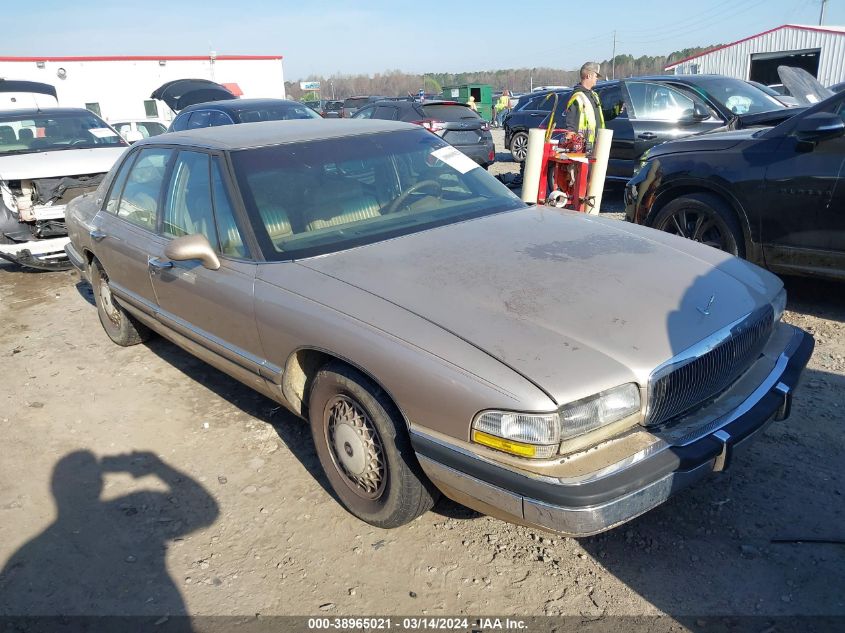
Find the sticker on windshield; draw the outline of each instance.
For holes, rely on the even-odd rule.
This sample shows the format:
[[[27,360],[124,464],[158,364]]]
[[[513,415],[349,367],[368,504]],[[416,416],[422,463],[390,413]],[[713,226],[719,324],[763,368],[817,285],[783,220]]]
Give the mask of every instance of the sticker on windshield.
[[[460,173],[464,174],[479,166],[477,163],[455,148],[450,146],[441,148],[431,152],[431,156],[445,163]]]
[[[108,128],[90,128],[88,131],[92,134],[98,138],[105,138],[117,136],[117,134],[112,130]]]

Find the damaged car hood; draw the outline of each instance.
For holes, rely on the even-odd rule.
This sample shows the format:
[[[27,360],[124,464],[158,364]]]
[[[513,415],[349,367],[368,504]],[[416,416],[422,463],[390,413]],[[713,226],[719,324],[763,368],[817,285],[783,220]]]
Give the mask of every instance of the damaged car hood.
[[[14,180],[58,177],[72,175],[101,173],[108,172],[127,147],[102,148],[92,148],[39,152],[6,156],[0,156],[0,179],[7,181]]]
[[[652,369],[772,299],[781,284],[772,274],[709,247],[633,225],[542,207],[536,207],[451,225],[298,263],[404,308],[486,352],[542,388],[558,402],[572,400],[633,380],[645,384]]]

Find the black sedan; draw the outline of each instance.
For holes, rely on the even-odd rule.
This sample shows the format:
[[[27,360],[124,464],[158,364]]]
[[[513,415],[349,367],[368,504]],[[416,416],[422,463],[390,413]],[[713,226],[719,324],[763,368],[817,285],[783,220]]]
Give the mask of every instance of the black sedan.
[[[381,100],[360,109],[351,117],[357,119],[377,119],[410,122],[420,125],[443,139],[480,165],[486,168],[495,161],[495,149],[489,123],[464,103],[440,100],[420,102],[401,100]]]
[[[777,272],[845,278],[845,93],[839,93],[773,128],[751,129],[712,133],[673,141],[654,148],[627,186],[625,195],[627,219],[704,243],[748,259]]]
[[[167,131],[171,132],[243,123],[266,121],[308,119],[320,119],[320,115],[306,105],[298,102],[281,99],[264,98],[262,99],[229,99],[196,104],[184,108],[173,121]]]
[[[719,75],[666,75],[601,82],[595,88],[601,100],[606,126],[614,132],[607,175],[610,180],[627,181],[644,153],[654,146],[666,141],[719,128],[736,117],[743,119],[745,125],[774,125],[801,111],[785,105],[747,82]],[[550,112],[554,111],[556,127],[563,127],[565,108],[572,90],[560,90],[521,98],[517,108],[504,119],[505,145],[517,161],[524,161],[529,128],[547,126]]]

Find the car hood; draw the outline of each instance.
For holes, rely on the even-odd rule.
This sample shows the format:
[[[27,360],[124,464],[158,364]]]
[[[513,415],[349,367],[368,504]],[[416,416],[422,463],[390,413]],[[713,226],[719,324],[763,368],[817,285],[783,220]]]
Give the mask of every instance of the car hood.
[[[755,133],[761,131],[757,129],[741,129],[739,130],[710,132],[674,139],[651,148],[646,156],[650,158],[657,156],[682,152],[723,151],[732,148],[741,142],[752,138]]]
[[[0,156],[0,179],[7,181],[12,180],[45,178],[100,173],[108,172],[117,160],[125,152],[126,147],[114,148],[91,148],[83,149],[40,152],[7,156]]]
[[[408,310],[481,349],[534,383],[560,404],[631,380],[644,384],[655,367],[772,299],[780,284],[772,274],[711,248],[639,226],[542,207],[503,213],[321,257],[303,260],[299,263]]]

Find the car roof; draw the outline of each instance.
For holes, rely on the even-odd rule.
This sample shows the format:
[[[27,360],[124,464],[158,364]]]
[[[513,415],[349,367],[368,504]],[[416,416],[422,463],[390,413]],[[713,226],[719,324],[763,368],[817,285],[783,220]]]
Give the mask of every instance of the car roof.
[[[196,110],[205,109],[217,109],[228,112],[239,112],[254,107],[270,106],[282,104],[299,105],[303,104],[290,100],[274,98],[253,98],[249,99],[230,99],[200,103],[188,106],[179,111],[180,114]]]
[[[2,116],[12,116],[32,114],[46,115],[57,114],[96,114],[84,108],[54,107],[52,108],[27,108],[12,110],[2,110]]]
[[[339,138],[385,132],[420,130],[418,126],[394,121],[349,119],[301,119],[303,120],[269,121],[202,128],[178,132],[171,132],[139,141],[136,146],[153,144],[160,145],[165,144],[194,146],[225,151],[253,148],[298,142]]]

